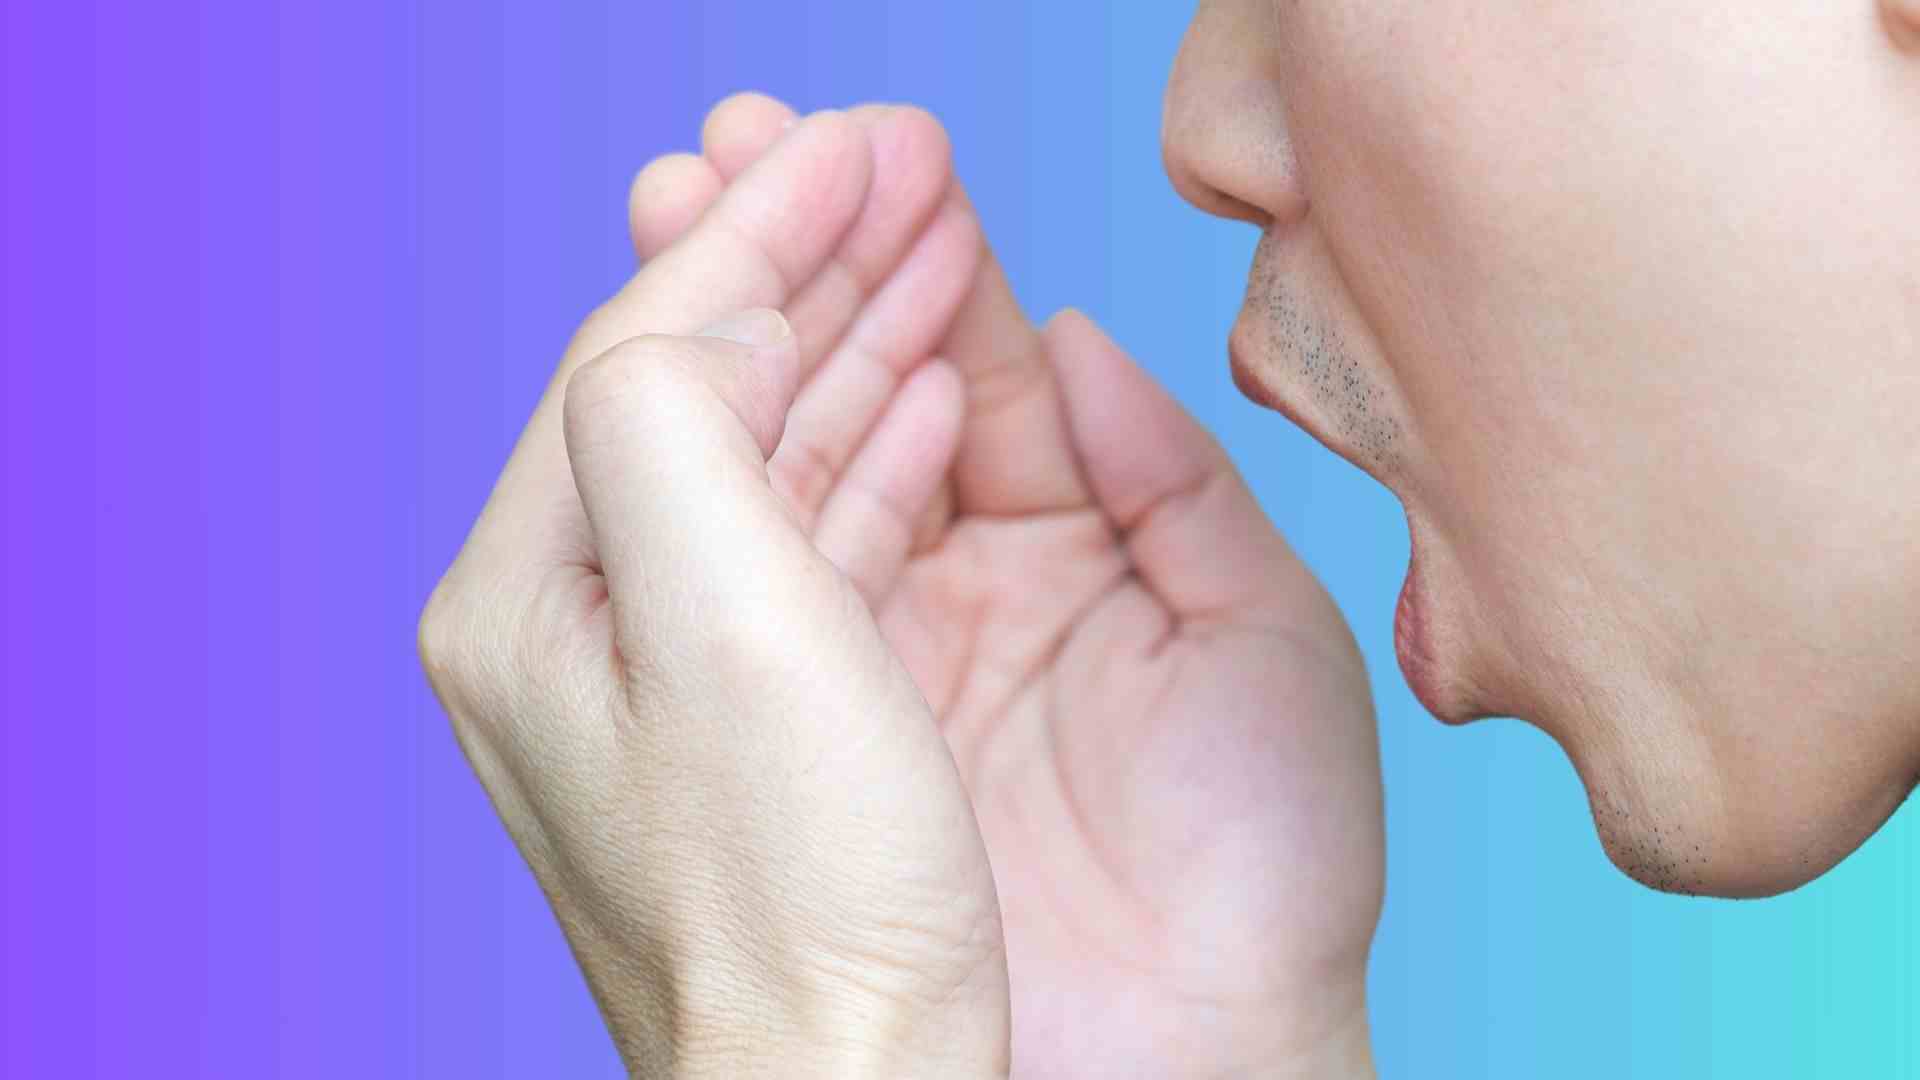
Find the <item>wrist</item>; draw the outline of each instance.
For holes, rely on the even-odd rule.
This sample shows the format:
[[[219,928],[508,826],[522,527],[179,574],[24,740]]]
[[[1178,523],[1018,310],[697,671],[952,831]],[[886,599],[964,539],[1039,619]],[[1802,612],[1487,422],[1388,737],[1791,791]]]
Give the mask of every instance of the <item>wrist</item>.
[[[1282,1062],[1280,1069],[1265,1075],[1294,1077],[1335,1078],[1342,1080],[1371,1080],[1377,1075],[1371,1052],[1370,1027],[1363,1003],[1358,1011],[1325,1033],[1318,1043],[1298,1052]]]
[[[866,1080],[870,1078],[952,1078],[956,1080],[985,1080],[1009,1076],[1010,1056],[1006,1010],[983,1009],[980,1003],[958,1000],[910,1007],[875,996],[803,1008],[741,1008],[736,1015],[714,1022],[685,1025],[675,1035],[672,1067],[661,1074],[680,1080],[702,1080],[762,1075],[827,1080]]]
[[[776,974],[767,968],[702,963],[687,957],[648,973],[630,970],[624,991],[611,979],[594,979],[590,973],[607,965],[584,964],[625,1064],[634,1076],[698,1080],[763,1075],[802,1078],[1006,1078],[1010,1068],[1010,1022],[1005,968],[997,951],[970,973],[936,988],[887,978],[884,965],[870,965],[855,977],[827,976],[803,962],[793,962]]]
[[[1255,1074],[1267,1077],[1336,1078],[1340,1080],[1371,1080],[1376,1074],[1371,1051],[1370,1030],[1363,981],[1355,989],[1324,996],[1321,1008],[1305,1011],[1312,1019],[1283,1044],[1271,1046]]]

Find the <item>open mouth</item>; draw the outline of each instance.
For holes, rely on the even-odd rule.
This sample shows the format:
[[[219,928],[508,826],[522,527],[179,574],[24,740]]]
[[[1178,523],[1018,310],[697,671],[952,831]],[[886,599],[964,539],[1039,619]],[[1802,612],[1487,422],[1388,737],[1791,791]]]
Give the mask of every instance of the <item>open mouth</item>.
[[[1408,440],[1390,378],[1351,334],[1348,323],[1329,311],[1326,290],[1313,288],[1318,279],[1307,251],[1270,231],[1262,236],[1249,271],[1247,295],[1227,343],[1233,382],[1247,399],[1286,418],[1322,445],[1406,499]],[[1427,710],[1446,723],[1464,724],[1479,714],[1467,706],[1462,688],[1449,679],[1437,645],[1439,636],[1432,620],[1432,581],[1423,564],[1417,532],[1410,515],[1408,530],[1412,545],[1406,576],[1395,607],[1394,634],[1396,657],[1411,691]]]

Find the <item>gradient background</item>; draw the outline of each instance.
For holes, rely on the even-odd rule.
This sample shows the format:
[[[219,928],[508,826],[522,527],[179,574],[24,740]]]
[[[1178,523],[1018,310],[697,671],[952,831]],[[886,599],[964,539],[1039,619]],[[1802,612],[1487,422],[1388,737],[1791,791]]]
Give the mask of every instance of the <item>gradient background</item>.
[[[1389,896],[1370,971],[1375,1047],[1389,1077],[1890,1076],[1920,1072],[1915,813],[1903,813],[1839,870],[1790,896],[1754,904],[1666,898],[1631,885],[1603,860],[1570,766],[1544,736],[1510,721],[1446,731],[1419,712],[1390,658],[1390,614],[1405,555],[1404,525],[1387,494],[1230,388],[1222,348],[1255,236],[1180,205],[1158,167],[1159,97],[1190,3],[593,2],[7,3],[0,45],[4,91],[3,702],[4,1010],[0,1071],[4,1076],[617,1076],[618,1064],[552,918],[459,754],[413,658],[414,618],[455,551],[575,321],[631,269],[622,220],[627,179],[650,155],[693,145],[705,106],[733,88],[762,88],[808,108],[882,97],[930,105],[952,129],[959,169],[1030,312],[1084,306],[1221,434],[1271,511],[1353,620],[1375,676],[1389,802]]]

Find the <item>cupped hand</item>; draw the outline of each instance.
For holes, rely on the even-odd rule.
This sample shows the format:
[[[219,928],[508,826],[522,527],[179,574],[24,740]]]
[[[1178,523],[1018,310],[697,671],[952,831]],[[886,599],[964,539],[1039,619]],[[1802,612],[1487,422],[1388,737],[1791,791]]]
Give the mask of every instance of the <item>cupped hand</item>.
[[[780,132],[677,237],[583,325],[420,624],[421,657],[471,762],[549,897],[627,1063],[640,1075],[920,1076],[1001,1074],[1008,1050],[1007,973],[991,873],[963,785],[931,711],[861,598],[891,592],[908,555],[910,523],[936,498],[957,448],[963,388],[951,367],[918,363],[962,300],[979,250],[950,208],[944,136],[923,113],[872,111],[816,116]],[[829,408],[836,425],[857,406],[868,429],[863,449],[834,465],[817,493],[771,482],[768,455],[819,425],[814,410]],[[894,374],[881,394],[824,394],[852,357]]]
[[[1330,599],[1272,528],[1217,443],[1087,320],[1069,312],[1038,331],[1023,317],[956,184],[944,197],[937,226],[918,241],[913,273],[967,282],[958,309],[918,306],[911,349],[878,360],[863,348],[837,349],[803,392],[769,473],[826,552],[847,549],[862,535],[886,541],[881,573],[868,572],[869,556],[832,556],[854,578],[892,648],[931,707],[958,766],[993,863],[1011,978],[1014,1074],[1023,1076],[1338,1075],[1369,1072],[1364,965],[1384,890],[1381,791],[1369,688],[1354,641]],[[637,180],[630,212],[636,246],[645,259],[703,223],[745,167],[777,142],[792,115],[773,101],[752,96],[730,100],[708,118],[705,154],[662,159]],[[951,366],[964,389],[964,418],[945,483],[915,512],[881,512],[851,481],[876,461],[917,452],[908,424],[887,425],[927,361]],[[876,167],[944,171],[944,143],[930,140]]]

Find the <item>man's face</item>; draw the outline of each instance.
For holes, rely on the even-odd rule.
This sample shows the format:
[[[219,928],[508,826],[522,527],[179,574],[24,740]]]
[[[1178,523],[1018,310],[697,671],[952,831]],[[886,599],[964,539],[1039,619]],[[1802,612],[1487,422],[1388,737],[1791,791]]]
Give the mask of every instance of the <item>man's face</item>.
[[[1920,90],[1920,58],[1897,50],[1872,5],[1815,0],[1488,4],[1464,0],[1210,0],[1202,3],[1168,87],[1165,136],[1169,174],[1192,202],[1264,228],[1232,346],[1236,380],[1396,491],[1407,509],[1414,554],[1395,627],[1401,665],[1419,698],[1443,720],[1518,714],[1554,735],[1580,770],[1607,852],[1625,872],[1657,888],[1753,895],[1790,887],[1821,873],[1871,834],[1913,786],[1920,767]]]

